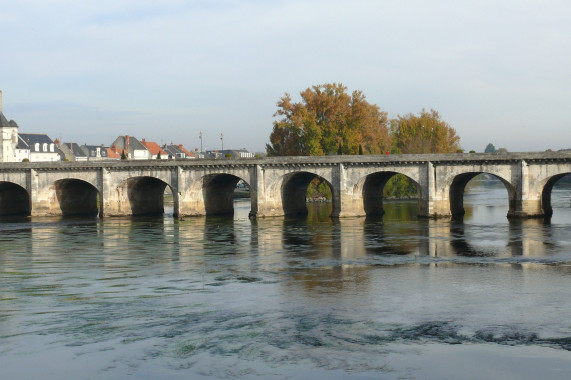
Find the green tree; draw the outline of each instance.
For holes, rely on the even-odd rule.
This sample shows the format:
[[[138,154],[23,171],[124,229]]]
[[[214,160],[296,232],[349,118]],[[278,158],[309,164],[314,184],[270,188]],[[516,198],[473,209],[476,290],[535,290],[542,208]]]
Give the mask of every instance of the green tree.
[[[322,197],[328,199],[332,199],[332,195],[331,190],[323,178],[319,177],[315,177],[309,184],[306,196],[309,198],[318,198]]]
[[[495,146],[491,143],[489,143],[486,147],[484,152],[487,153],[492,153],[496,152],[496,150]]]
[[[161,155],[159,151],[157,154],[156,160],[157,159],[161,159]]]
[[[121,158],[119,159],[124,160],[128,159],[127,158],[127,156],[124,149],[121,154]]]
[[[383,196],[391,198],[395,198],[412,197],[417,195],[417,186],[410,180],[405,176],[401,174],[397,174],[388,181],[383,190]]]
[[[278,109],[274,115],[278,120],[274,121],[273,131],[270,136],[270,143],[265,146],[269,156],[305,155],[358,154],[360,144],[366,152],[374,154],[382,152],[391,146],[390,137],[388,131],[388,122],[387,113],[380,110],[378,106],[367,102],[364,94],[360,91],[355,91],[351,94],[347,94],[347,88],[339,83],[334,83],[313,86],[300,93],[302,100],[297,103],[293,103],[290,95],[286,93],[277,103]]]
[[[452,153],[457,152],[460,148],[460,139],[456,132],[449,124],[442,120],[438,112],[432,109],[428,112],[423,108],[419,115],[409,114],[403,116],[399,116],[391,121],[391,134],[394,145],[394,151],[397,153]]]

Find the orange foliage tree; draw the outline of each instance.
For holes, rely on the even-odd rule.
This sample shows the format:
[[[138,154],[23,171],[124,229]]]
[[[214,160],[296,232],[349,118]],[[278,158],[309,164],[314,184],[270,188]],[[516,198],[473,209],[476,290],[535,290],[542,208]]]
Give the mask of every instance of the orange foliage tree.
[[[287,92],[277,103],[278,109],[274,115],[278,120],[274,121],[273,130],[270,136],[270,144],[265,145],[268,155],[275,156],[344,154],[359,154],[360,147],[367,154],[379,154],[391,148],[391,139],[389,134],[387,113],[380,110],[377,105],[368,103],[364,94],[360,91],[353,91],[351,95],[347,93],[347,87],[339,83],[332,83],[313,86],[300,93],[302,101],[297,103],[292,103],[291,97]]]
[[[449,124],[442,120],[438,112],[432,109],[428,112],[423,108],[419,115],[409,114],[403,116],[399,116],[391,121],[391,134],[394,144],[394,151],[397,153],[454,153],[460,150],[460,138]]]

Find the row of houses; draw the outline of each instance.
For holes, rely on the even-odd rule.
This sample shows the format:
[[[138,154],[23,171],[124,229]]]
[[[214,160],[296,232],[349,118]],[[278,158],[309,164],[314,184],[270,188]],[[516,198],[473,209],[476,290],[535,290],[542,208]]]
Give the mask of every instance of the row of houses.
[[[73,161],[82,161],[112,159],[180,159],[193,159],[197,156],[190,152],[181,144],[176,145],[174,144],[160,146],[156,143],[147,141],[145,139],[139,140],[134,137],[126,135],[127,136],[120,136],[108,147],[103,145],[99,146],[95,145],[80,145],[76,143],[62,143],[55,139],[55,146],[60,150],[64,160]]]
[[[53,140],[45,134],[28,134],[20,133],[18,124],[13,120],[8,121],[2,112],[2,93],[0,90],[0,133],[1,137],[0,152],[0,162],[45,161],[83,161],[132,159],[137,160],[160,159],[233,158],[253,158],[254,154],[244,149],[236,150],[211,151],[201,152],[188,150],[181,144],[165,144],[161,146],[155,142],[140,140],[130,135],[120,136],[114,140],[110,146],[98,145],[79,144],[72,142],[62,142],[57,139]]]

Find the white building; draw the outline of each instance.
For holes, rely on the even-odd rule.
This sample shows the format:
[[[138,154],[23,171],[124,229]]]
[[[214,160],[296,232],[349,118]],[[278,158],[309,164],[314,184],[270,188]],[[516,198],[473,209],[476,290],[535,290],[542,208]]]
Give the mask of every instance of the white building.
[[[46,134],[22,134],[18,133],[19,128],[16,122],[12,120],[8,121],[2,112],[2,93],[0,90],[0,133],[1,137],[0,148],[0,162],[20,162],[24,160],[35,161],[61,161],[60,151]]]
[[[120,136],[112,143],[111,148],[119,155],[124,152],[128,159],[142,159],[147,160],[152,158],[152,156],[148,149],[142,144],[139,140],[132,136],[127,135],[125,136]]]
[[[20,162],[27,158],[30,162],[56,161],[60,161],[62,158],[59,150],[51,139],[46,134],[18,134],[19,138],[17,147],[15,153],[15,161]]]
[[[2,112],[2,93],[0,90],[0,134],[1,138],[0,145],[0,162],[12,162],[16,161],[16,148],[18,144],[18,125],[12,120],[8,121]]]

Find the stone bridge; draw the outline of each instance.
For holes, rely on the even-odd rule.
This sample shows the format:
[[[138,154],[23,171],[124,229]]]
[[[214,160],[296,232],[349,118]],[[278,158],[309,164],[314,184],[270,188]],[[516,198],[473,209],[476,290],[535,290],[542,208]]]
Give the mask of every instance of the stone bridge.
[[[161,160],[34,163],[0,163],[0,215],[89,215],[112,216],[163,214],[163,199],[167,186],[173,194],[174,214],[182,216],[216,215],[233,213],[233,192],[237,183],[243,179],[250,187],[252,217],[295,215],[306,213],[306,193],[309,183],[317,176],[323,178],[330,187],[333,195],[332,217],[350,217],[383,214],[383,187],[394,174],[403,174],[416,184],[418,191],[419,215],[426,217],[446,217],[464,214],[463,201],[464,189],[469,180],[481,173],[488,173],[499,179],[506,187],[509,200],[509,217],[538,217],[552,215],[551,191],[555,182],[571,172],[571,154],[559,152],[538,153],[478,154],[444,154],[357,156],[297,157],[280,157],[233,160]]]

